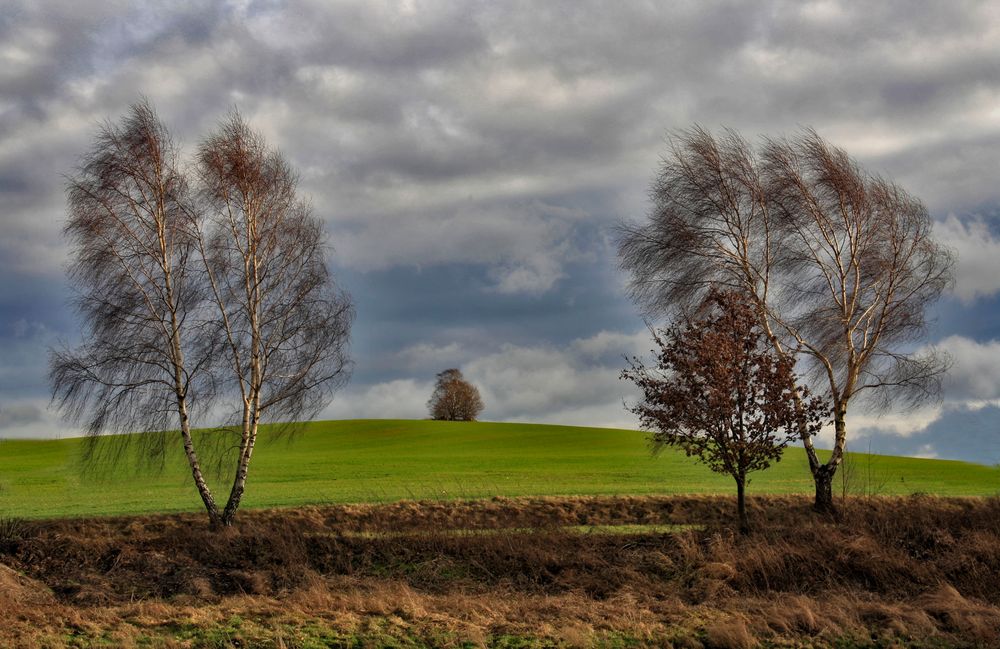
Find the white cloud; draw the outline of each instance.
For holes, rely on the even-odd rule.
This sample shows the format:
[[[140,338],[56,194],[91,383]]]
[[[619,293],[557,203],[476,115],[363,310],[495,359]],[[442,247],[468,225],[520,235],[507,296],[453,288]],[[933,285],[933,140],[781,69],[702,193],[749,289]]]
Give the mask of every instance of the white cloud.
[[[20,399],[0,403],[0,439],[7,438],[45,438],[74,436],[82,434],[79,430],[67,427],[65,423],[60,420],[57,414],[48,408],[48,401],[41,399]]]
[[[650,351],[654,346],[651,334],[646,330],[641,330],[635,333],[628,333],[612,331],[601,331],[589,337],[573,341],[572,347],[586,357],[593,358],[599,358],[611,356],[617,360],[621,359],[623,355],[632,356],[636,355],[640,356]]]
[[[891,412],[874,415],[866,413],[862,411],[849,414],[847,419],[849,431],[865,429],[877,429],[883,432],[905,437],[920,432],[939,419],[944,411],[944,406],[936,404],[901,412]],[[827,435],[832,444],[832,431],[827,431]]]
[[[913,437],[926,431],[952,412],[976,412],[1000,406],[1000,339],[980,342],[961,336],[950,336],[937,343],[936,347],[950,356],[953,363],[943,380],[941,401],[903,412],[893,412],[877,415],[860,412],[849,416],[849,426],[854,430],[876,430],[881,434],[889,434],[902,437]]]
[[[98,119],[120,115],[141,93],[151,97],[179,136],[190,145],[233,103],[293,159],[321,215],[330,218],[341,264],[361,270],[458,262],[486,265],[500,293],[536,295],[554,290],[579,251],[567,244],[578,224],[634,214],[555,215],[552,197],[606,190],[620,204],[654,171],[664,129],[693,123],[733,125],[751,136],[811,124],[859,156],[883,162],[934,207],[957,193],[973,203],[997,198],[991,164],[969,164],[992,154],[997,136],[995,70],[1000,22],[988,3],[969,3],[958,13],[926,5],[916,12],[892,4],[862,11],[845,3],[822,1],[803,5],[794,12],[783,6],[623,6],[572,5],[581,20],[565,22],[566,6],[461,6],[433,2],[401,21],[399,5],[366,2],[302,3],[294,12],[281,7],[166,5],[127,9],[84,2],[41,12],[27,3],[16,10],[1,43],[0,89],[18,105],[4,112],[0,165],[15,168],[44,150],[49,204],[62,204],[58,174],[69,169]],[[16,248],[51,253],[31,271],[57,267],[59,209],[44,212],[45,227],[29,229],[23,224],[38,221],[37,203],[13,214],[21,231],[7,225],[0,240],[20,235]]]
[[[470,357],[471,352],[458,342],[452,342],[445,345],[435,345],[427,343],[420,343],[407,347],[394,355],[404,369],[422,369],[428,367],[444,367],[460,365],[462,361]]]
[[[995,237],[990,230],[988,224],[981,218],[974,218],[963,221],[952,213],[943,221],[935,222],[934,233],[939,241],[957,252],[955,295],[965,303],[970,303],[981,297],[988,297],[1000,291],[1000,237]]]
[[[35,423],[41,420],[43,416],[43,411],[36,405],[32,403],[15,403],[8,405],[0,405],[0,429],[7,429],[16,426]]]
[[[645,332],[633,334],[606,331],[562,346],[545,345],[527,346],[504,344],[496,351],[467,360],[459,366],[465,377],[478,387],[484,400],[483,419],[495,421],[517,421],[577,425],[634,428],[637,423],[632,415],[624,410],[623,401],[636,399],[635,389],[618,377],[624,363],[622,356],[644,346],[640,341],[649,335]],[[432,390],[433,382],[402,379],[344,391],[323,415],[338,418],[390,417],[420,418],[426,416],[426,402]],[[431,363],[444,367],[440,360],[468,356],[469,352],[456,344],[441,347],[419,345],[406,349],[398,355],[413,365]]]
[[[339,234],[336,241],[338,264],[363,270],[382,270],[396,266],[418,266],[451,263],[481,264],[487,266],[495,282],[494,289],[502,293],[535,295],[547,292],[565,275],[564,266],[586,255],[572,244],[573,226],[588,217],[581,211],[562,208],[536,201],[525,204],[502,207],[471,207],[461,212],[396,214],[371,218],[362,228],[352,228]]]
[[[579,352],[590,344],[590,339],[577,340],[564,347],[504,345],[500,350],[467,363],[463,369],[465,375],[481,389],[486,407],[483,416],[500,421],[531,421],[579,425],[635,427],[635,419],[623,409],[623,400],[635,399],[635,391],[618,376],[624,361],[609,363],[590,358]],[[629,347],[622,345],[621,354],[630,351]]]
[[[951,356],[953,364],[945,378],[944,387],[944,396],[947,401],[958,401],[972,403],[984,400],[988,401],[1000,399],[1000,340],[978,342],[962,336],[949,336],[938,343],[938,347]]]
[[[434,386],[432,382],[422,382],[411,379],[398,379],[363,387],[350,387],[338,393],[332,403],[319,415],[319,419],[421,419],[427,416],[426,403]]]
[[[562,259],[566,255],[560,255],[558,249],[550,251],[540,251],[529,258],[521,260],[493,269],[491,274],[497,282],[495,287],[498,292],[506,294],[516,294],[539,295],[551,290],[556,282],[566,276],[562,267]]]

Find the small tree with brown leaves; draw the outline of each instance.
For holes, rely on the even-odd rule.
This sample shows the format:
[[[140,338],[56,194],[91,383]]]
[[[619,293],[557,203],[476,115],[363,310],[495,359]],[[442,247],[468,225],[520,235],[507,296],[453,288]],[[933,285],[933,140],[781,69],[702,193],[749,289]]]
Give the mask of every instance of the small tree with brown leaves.
[[[456,369],[447,369],[438,374],[434,391],[428,405],[432,419],[454,421],[474,421],[482,410],[484,406],[478,390],[475,386],[465,380],[460,370]]]
[[[658,347],[656,367],[647,368],[639,358],[633,358],[620,377],[634,382],[643,393],[642,401],[628,408],[640,417],[642,428],[652,431],[654,453],[666,446],[677,446],[716,472],[731,475],[737,484],[739,527],[744,534],[749,528],[745,505],[745,489],[749,473],[761,470],[780,460],[785,445],[799,438],[803,429],[815,435],[828,415],[821,399],[808,397],[806,389],[797,385],[790,358],[773,353],[752,304],[737,293],[712,290],[702,307],[703,318],[653,334]]]

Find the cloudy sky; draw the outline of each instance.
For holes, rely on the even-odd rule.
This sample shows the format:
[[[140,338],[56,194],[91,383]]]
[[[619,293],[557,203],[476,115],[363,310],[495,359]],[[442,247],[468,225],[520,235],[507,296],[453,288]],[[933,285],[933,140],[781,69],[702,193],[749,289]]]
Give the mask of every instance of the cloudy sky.
[[[59,233],[65,216],[64,182],[103,119],[120,117],[140,95],[151,99],[170,128],[189,149],[234,105],[291,159],[331,237],[333,270],[355,299],[358,315],[353,335],[354,378],[324,414],[329,417],[423,417],[435,372],[456,365],[482,389],[488,419],[634,427],[621,402],[630,393],[617,378],[623,355],[649,349],[644,326],[622,292],[625,279],[616,268],[610,228],[621,219],[641,219],[648,209],[647,190],[670,128],[733,126],[749,136],[786,133],[807,125],[921,198],[937,221],[937,235],[960,254],[955,289],[935,310],[931,341],[950,351],[955,361],[942,402],[916,411],[851,417],[853,449],[1000,462],[1000,52],[1000,5],[995,2],[480,2],[279,2],[187,3],[45,2],[0,0],[0,437],[72,435],[47,407],[46,349],[79,338],[63,274],[67,248]]]

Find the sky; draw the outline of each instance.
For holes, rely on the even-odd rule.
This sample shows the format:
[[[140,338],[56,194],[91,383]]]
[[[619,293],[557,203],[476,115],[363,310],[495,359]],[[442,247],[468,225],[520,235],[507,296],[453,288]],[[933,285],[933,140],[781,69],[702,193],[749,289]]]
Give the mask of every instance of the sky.
[[[48,2],[0,0],[0,437],[51,437],[77,434],[48,407],[47,349],[80,341],[66,281],[65,183],[103,120],[120,118],[139,97],[148,97],[187,152],[234,106],[290,160],[330,239],[330,267],[357,304],[352,340],[353,378],[322,414],[325,418],[424,417],[436,371],[457,366],[481,389],[487,420],[635,427],[638,423],[622,404],[635,396],[618,377],[624,355],[649,352],[649,333],[623,291],[628,278],[617,268],[613,227],[621,221],[642,220],[649,210],[648,190],[672,128],[731,126],[750,138],[789,134],[806,125],[923,200],[935,220],[935,235],[958,253],[955,286],[934,309],[927,342],[948,351],[954,362],[940,401],[907,411],[850,414],[848,449],[998,463],[1000,459],[1000,44],[1000,4],[993,2],[589,2],[583,1],[126,3],[103,0]]]

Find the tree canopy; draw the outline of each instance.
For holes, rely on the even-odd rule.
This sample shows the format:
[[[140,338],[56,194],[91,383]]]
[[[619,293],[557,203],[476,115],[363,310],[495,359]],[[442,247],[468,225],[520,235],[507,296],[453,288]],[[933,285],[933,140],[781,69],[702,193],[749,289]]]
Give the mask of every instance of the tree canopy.
[[[437,420],[462,421],[474,421],[483,409],[484,405],[478,390],[474,385],[465,380],[460,370],[452,368],[443,371],[437,374],[435,388],[428,403],[431,418]]]
[[[773,352],[751,302],[735,292],[712,290],[701,307],[701,317],[656,333],[656,365],[648,367],[636,357],[620,375],[638,386],[644,398],[629,409],[639,416],[642,427],[651,431],[654,449],[673,445],[708,466],[713,471],[730,475],[737,483],[740,529],[747,530],[744,495],[749,473],[765,469],[780,459],[785,446],[805,432],[811,436],[820,430],[828,414],[822,401],[797,384],[791,358]]]

